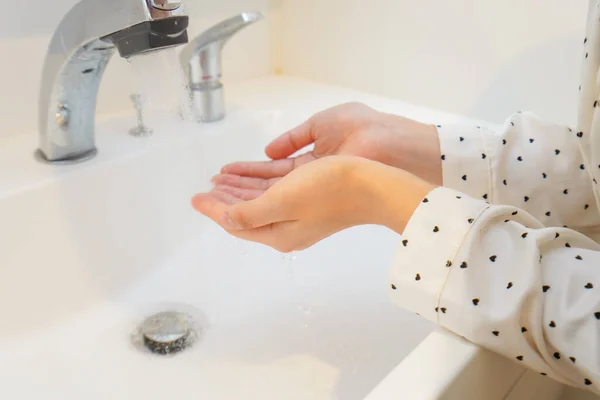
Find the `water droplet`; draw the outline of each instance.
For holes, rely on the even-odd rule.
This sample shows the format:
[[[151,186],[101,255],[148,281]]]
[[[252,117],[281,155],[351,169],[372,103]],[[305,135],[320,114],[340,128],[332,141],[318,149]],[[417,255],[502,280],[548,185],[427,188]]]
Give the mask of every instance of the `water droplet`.
[[[297,258],[297,256],[295,252],[290,252],[292,253],[283,254],[282,257],[283,260],[291,262],[295,261]]]

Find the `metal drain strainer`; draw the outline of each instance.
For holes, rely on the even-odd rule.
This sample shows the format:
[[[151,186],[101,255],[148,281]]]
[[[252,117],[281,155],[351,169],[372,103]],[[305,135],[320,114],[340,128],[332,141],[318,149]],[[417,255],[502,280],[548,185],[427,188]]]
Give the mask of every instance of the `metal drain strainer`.
[[[191,315],[175,311],[165,311],[153,315],[147,318],[139,325],[138,330],[134,336],[134,343],[138,345],[142,345],[151,352],[157,354],[165,355],[177,353],[190,347],[196,342],[199,336],[198,328],[195,325]]]

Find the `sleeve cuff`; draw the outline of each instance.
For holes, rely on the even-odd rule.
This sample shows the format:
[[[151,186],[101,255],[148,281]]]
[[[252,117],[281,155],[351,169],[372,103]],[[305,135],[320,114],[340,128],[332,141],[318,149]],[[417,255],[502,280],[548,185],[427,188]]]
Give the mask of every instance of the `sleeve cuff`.
[[[393,301],[403,307],[437,323],[441,314],[446,311],[440,301],[441,294],[451,268],[461,268],[461,266],[452,264],[467,234],[477,219],[490,206],[483,201],[471,198],[457,191],[441,187],[430,192],[416,210],[405,229],[400,247],[391,270],[391,289]],[[444,241],[435,241],[433,235],[444,235]],[[434,242],[438,243],[435,248],[430,245]]]
[[[492,198],[491,187],[491,168],[490,164],[491,156],[486,148],[484,137],[486,129],[479,127],[468,127],[456,125],[438,126],[438,131],[442,156],[443,180],[443,185],[469,195],[474,198],[487,200]]]

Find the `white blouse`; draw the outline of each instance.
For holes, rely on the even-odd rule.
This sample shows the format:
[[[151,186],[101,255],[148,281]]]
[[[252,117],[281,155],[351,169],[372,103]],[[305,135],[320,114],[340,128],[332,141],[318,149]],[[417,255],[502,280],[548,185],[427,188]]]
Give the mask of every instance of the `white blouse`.
[[[442,151],[444,187],[430,193],[415,212],[404,233],[396,262],[391,271],[391,294],[397,303],[482,346],[566,384],[600,393],[600,244],[600,214],[599,210],[600,152],[600,81],[600,0],[591,0],[584,51],[578,127],[574,129],[545,122],[530,113],[518,113],[509,118],[501,132],[493,132],[477,127],[438,126]]]

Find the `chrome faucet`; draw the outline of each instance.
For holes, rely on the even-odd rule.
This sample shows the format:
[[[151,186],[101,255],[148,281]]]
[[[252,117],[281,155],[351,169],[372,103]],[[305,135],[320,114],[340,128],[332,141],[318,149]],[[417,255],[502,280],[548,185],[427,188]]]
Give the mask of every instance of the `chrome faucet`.
[[[265,18],[258,12],[253,13],[243,13],[222,22],[205,31],[185,46],[180,54],[180,60],[187,82],[192,111],[195,118],[203,122],[212,122],[224,119],[225,111],[221,66],[221,55],[223,47],[232,36],[244,28]]]
[[[81,0],[66,15],[55,32],[48,49],[43,70],[39,102],[39,148],[36,155],[39,160],[51,163],[70,163],[82,161],[93,157],[96,153],[94,128],[96,103],[99,86],[106,67],[112,55],[118,50],[121,57],[126,58],[139,54],[188,43],[188,18],[184,13],[181,1],[171,0]]]

